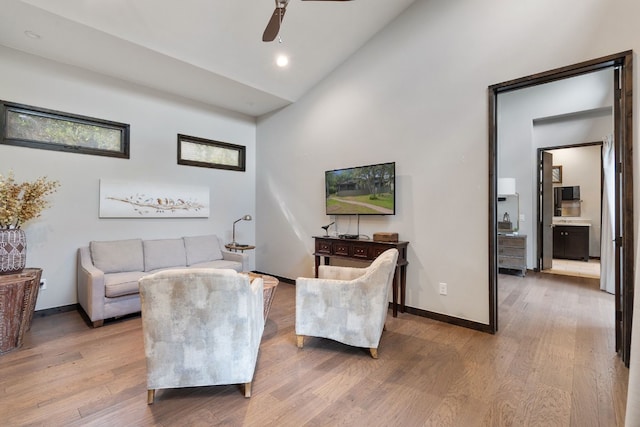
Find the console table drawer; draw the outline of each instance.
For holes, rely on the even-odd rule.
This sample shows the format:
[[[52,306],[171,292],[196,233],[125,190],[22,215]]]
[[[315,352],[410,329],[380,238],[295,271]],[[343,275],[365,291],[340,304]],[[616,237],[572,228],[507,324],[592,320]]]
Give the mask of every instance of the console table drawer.
[[[376,258],[381,254],[387,250],[389,248],[386,246],[376,246],[378,245],[371,247],[371,259],[375,259]]]
[[[317,253],[330,254],[332,253],[332,246],[330,242],[320,240],[316,240],[316,251]]]
[[[347,256],[351,256],[350,249],[351,245],[349,244],[344,243],[340,242],[334,242],[333,245],[333,254],[338,255]]]
[[[368,259],[372,259],[372,258],[369,253],[369,247],[367,246],[363,246],[353,245],[353,252],[352,256],[355,258]]]

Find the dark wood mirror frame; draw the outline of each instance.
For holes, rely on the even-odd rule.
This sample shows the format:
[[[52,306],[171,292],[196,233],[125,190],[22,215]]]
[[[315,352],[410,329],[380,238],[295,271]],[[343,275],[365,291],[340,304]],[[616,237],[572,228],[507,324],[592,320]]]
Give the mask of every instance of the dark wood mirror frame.
[[[633,160],[632,156],[633,136],[633,116],[632,112],[633,92],[633,52],[631,50],[493,85],[488,88],[489,144],[489,223],[488,231],[489,251],[489,328],[492,333],[498,332],[498,322],[497,213],[497,97],[501,93],[547,83],[613,67],[617,70],[615,76],[618,87],[614,109],[614,122],[616,150],[616,162],[622,170],[618,175],[622,198],[620,202],[622,212],[621,219],[616,225],[616,265],[622,276],[616,282],[615,314],[616,318],[616,350],[621,356],[624,363],[628,366],[631,346],[631,332],[633,313],[634,285],[634,234],[633,211]]]

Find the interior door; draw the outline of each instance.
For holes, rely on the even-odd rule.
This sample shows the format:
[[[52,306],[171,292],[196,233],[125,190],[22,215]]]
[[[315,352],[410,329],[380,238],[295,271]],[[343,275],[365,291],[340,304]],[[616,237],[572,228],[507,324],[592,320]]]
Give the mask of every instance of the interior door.
[[[625,316],[626,312],[632,309],[626,302],[623,276],[624,278],[622,236],[624,231],[624,212],[622,180],[620,167],[623,153],[621,143],[624,137],[624,129],[620,120],[614,120],[614,133],[615,177],[615,221],[614,229],[615,251],[615,320],[616,351],[620,353],[624,362],[629,363],[631,333],[631,323],[630,316]],[[615,67],[614,72],[614,116],[619,118],[622,113],[621,100],[622,77],[620,67]]]
[[[539,268],[543,270],[552,268],[553,250],[553,226],[552,222],[554,209],[553,202],[552,172],[553,156],[551,153],[541,150],[540,196],[541,201],[540,206],[540,235],[542,241],[538,243],[541,250],[539,262]]]

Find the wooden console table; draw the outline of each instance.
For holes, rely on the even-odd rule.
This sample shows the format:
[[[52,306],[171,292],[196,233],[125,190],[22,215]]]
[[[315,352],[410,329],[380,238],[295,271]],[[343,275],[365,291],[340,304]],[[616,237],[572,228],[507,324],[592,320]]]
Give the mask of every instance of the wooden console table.
[[[404,313],[405,307],[406,275],[406,271],[408,263],[407,258],[407,247],[409,242],[405,241],[397,242],[384,242],[368,240],[354,239],[341,239],[336,237],[324,236],[314,236],[315,242],[315,276],[318,277],[318,272],[321,258],[324,258],[324,264],[329,265],[330,258],[351,259],[351,260],[372,261],[385,251],[391,248],[396,248],[399,253],[396,269],[393,281],[393,317],[397,317],[398,307],[398,290],[400,290],[400,311]]]
[[[0,354],[13,350],[22,346],[24,335],[30,328],[35,308],[40,282],[42,271],[41,269],[27,268],[20,273],[0,275]]]

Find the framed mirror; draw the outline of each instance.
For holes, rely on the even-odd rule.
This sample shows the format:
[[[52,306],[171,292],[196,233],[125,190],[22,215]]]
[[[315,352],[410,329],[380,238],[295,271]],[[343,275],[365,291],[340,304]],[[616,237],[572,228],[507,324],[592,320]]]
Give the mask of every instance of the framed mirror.
[[[562,183],[562,166],[558,165],[559,166],[552,166],[552,183],[554,184],[558,184]]]

